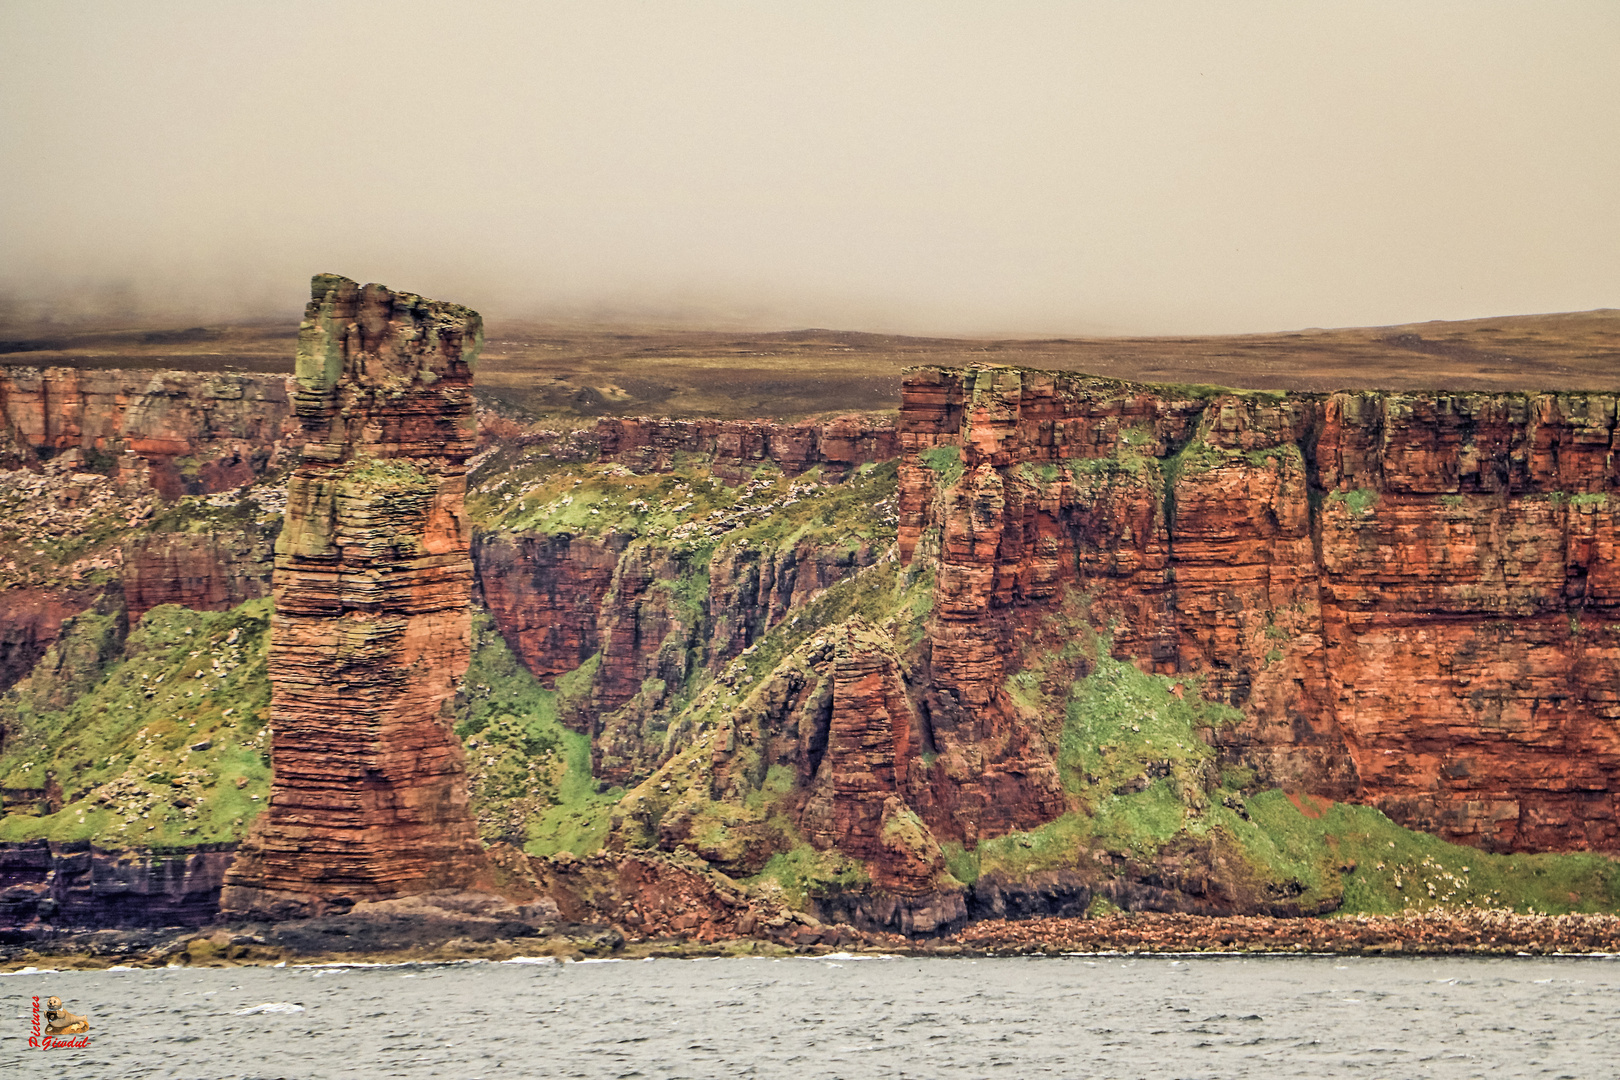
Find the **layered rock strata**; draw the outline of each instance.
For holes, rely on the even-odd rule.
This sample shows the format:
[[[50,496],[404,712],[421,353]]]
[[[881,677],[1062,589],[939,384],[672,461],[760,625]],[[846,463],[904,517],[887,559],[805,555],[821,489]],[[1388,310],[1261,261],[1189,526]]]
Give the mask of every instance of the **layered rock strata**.
[[[1620,489],[1615,394],[1197,394],[1058,373],[986,368],[909,372],[901,410],[901,558],[937,560],[936,614],[928,629],[936,700],[960,704],[981,745],[1010,710],[1004,683],[1065,597],[1084,597],[1094,624],[1110,629],[1114,654],[1166,675],[1192,675],[1204,694],[1243,710],[1244,722],[1214,734],[1230,762],[1255,767],[1260,781],[1378,805],[1402,824],[1494,850],[1620,850]]]
[[[292,403],[285,377],[250,374],[8,367],[0,370],[0,465],[16,466],[49,459],[72,449],[107,461],[132,454],[150,465],[150,483],[167,497],[227,490],[255,480],[292,432]]]
[[[25,940],[41,936],[53,927],[100,928],[160,925],[203,925],[217,914],[224,872],[231,861],[235,844],[202,845],[184,852],[164,854],[105,850],[85,842],[55,843],[32,841],[0,845],[0,937]]]
[[[150,465],[152,484],[167,497],[223,491],[254,480],[273,461],[298,445],[301,429],[292,410],[297,383],[282,376],[236,372],[202,373],[163,370],[0,367],[0,468],[37,463],[74,449],[104,461],[131,454]],[[819,465],[833,479],[863,464],[891,460],[899,456],[897,430],[889,419],[856,415],[792,423],[606,416],[577,431],[538,433],[490,408],[478,411],[479,443],[487,445],[506,440],[555,442],[560,457],[621,462],[642,471],[664,470],[683,454],[712,458],[719,476],[736,476],[767,461],[793,476]]]
[[[465,462],[475,448],[471,371],[481,344],[481,319],[466,308],[326,275],[316,277],[299,344],[295,407],[308,442],[289,484],[286,522],[275,548],[275,611],[271,652],[274,785],[271,798],[230,872],[222,903],[227,910],[284,916],[409,893],[468,886],[486,865],[469,810],[463,753],[450,728],[451,698],[467,667],[470,644],[470,529],[464,513]]]
[[[857,466],[898,457],[896,429],[888,422],[860,416],[843,416],[828,421],[791,423],[761,421],[676,420],[664,418],[602,418],[589,435],[598,446],[601,459],[621,462],[638,471],[659,471],[669,468],[676,456],[696,454],[711,458],[716,476],[738,478],[744,471],[767,461],[780,467],[787,476],[795,476],[820,465],[829,479],[841,479]]]
[[[120,550],[122,587],[130,621],[137,621],[151,608],[164,604],[175,604],[195,610],[222,611],[270,593],[271,581],[273,530],[246,528],[215,528],[197,532],[159,532],[144,534],[125,543]]]

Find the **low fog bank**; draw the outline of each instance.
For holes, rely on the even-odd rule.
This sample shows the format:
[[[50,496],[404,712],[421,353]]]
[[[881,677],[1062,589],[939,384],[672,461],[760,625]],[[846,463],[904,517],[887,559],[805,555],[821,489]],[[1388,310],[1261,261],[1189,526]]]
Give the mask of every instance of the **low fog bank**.
[[[1588,309],[1620,304],[1620,6],[1606,0],[1552,0],[1536,5],[1368,2],[886,4],[602,3],[290,1],[245,7],[200,1],[15,0],[0,6],[0,157],[7,165],[0,215],[0,318],[7,326],[174,324],[296,317],[310,273],[330,271],[472,305],[492,319],[769,330],[814,326],[960,336],[1234,333]]]
[[[483,272],[435,273],[401,260],[352,260],[372,264],[370,273],[337,259],[316,265],[290,266],[274,277],[260,267],[244,267],[198,279],[177,271],[165,279],[155,275],[51,278],[40,275],[21,283],[0,278],[0,335],[7,338],[99,330],[296,324],[302,316],[310,274],[329,272],[471,306],[493,324],[542,324],[566,330],[593,331],[728,330],[753,333],[822,328],[892,334],[967,337],[1032,337],[1050,334],[1107,338],[1130,332],[1127,324],[1099,320],[1026,318],[963,318],[963,305],[921,297],[910,303],[885,302],[869,297],[833,297],[812,291],[776,297],[759,285],[728,290],[647,286],[638,290],[606,286],[599,292],[557,286],[526,288],[521,280]]]

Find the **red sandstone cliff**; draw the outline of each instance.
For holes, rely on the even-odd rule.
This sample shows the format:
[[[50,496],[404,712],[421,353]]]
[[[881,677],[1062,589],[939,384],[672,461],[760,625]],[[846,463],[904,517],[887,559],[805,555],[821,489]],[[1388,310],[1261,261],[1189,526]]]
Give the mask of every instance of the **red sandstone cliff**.
[[[1229,758],[1258,766],[1263,781],[1376,804],[1402,824],[1499,850],[1620,849],[1620,563],[1617,550],[1616,394],[1233,394],[1203,398],[1075,375],[989,368],[963,372],[923,369],[907,375],[901,417],[901,555],[938,557],[937,613],[929,628],[935,696],[961,705],[975,746],[1012,721],[1000,687],[1066,589],[1090,597],[1094,622],[1113,627],[1113,651],[1155,671],[1203,675],[1203,692],[1244,710],[1245,722],[1219,737]]]
[[[827,909],[859,921],[925,931],[963,916],[939,849],[1036,827],[1070,808],[1057,776],[1053,723],[1010,695],[1007,679],[1055,641],[1048,620],[1081,597],[1118,656],[1167,675],[1197,676],[1203,693],[1243,710],[1243,723],[1211,733],[1228,763],[1254,766],[1258,781],[1378,805],[1403,823],[1497,850],[1620,849],[1620,631],[1615,492],[1616,394],[1213,394],[1014,369],[918,370],[908,376],[898,434],[867,422],[777,426],[742,422],[603,420],[593,430],[543,438],[557,456],[663,471],[684,454],[706,454],[726,477],[772,461],[790,475],[816,463],[835,476],[901,445],[899,553],[914,575],[933,573],[933,606],[920,647],[852,618],[805,644],[715,731],[672,723],[690,696],[833,585],[886,558],[882,548],[821,541],[704,547],[697,555],[643,538],[488,532],[468,552],[459,471],[473,444],[458,342],[476,334],[428,303],[378,293],[336,295],[308,344],[297,408],[311,449],[296,478],[278,562],[276,798],[233,878],[227,901],[242,909],[284,911],[467,880],[476,869],[459,754],[442,714],[466,657],[465,603],[470,577],[506,639],[533,673],[548,681],[600,654],[586,693],[565,718],[592,736],[596,777],[639,787],[625,803],[616,843],[638,822],[662,848],[690,847],[728,872],[755,872],[784,842],[770,820],[741,809],[768,765],[791,771],[786,817],[816,848],[862,860],[876,895]],[[222,606],[260,586],[233,564],[236,537],[175,533],[126,543],[123,578],[133,613],[160,601]],[[1039,885],[1083,907],[1095,875]],[[65,612],[42,602],[28,609],[44,635]],[[676,579],[707,583],[698,599],[671,591]]]
[[[224,492],[259,479],[290,450],[290,399],[284,377],[229,373],[0,367],[0,471],[0,506],[8,520],[0,525],[0,691],[22,677],[54,640],[62,618],[84,609],[104,590],[92,580],[114,570],[122,578],[133,617],[162,602],[217,609],[264,593],[268,583],[268,561],[261,530],[232,527],[180,534],[146,532],[160,499]],[[121,545],[117,537],[59,567],[43,557],[51,546],[80,549],[87,537],[107,536],[114,528],[139,532]]]
[[[256,479],[290,434],[291,402],[285,377],[250,374],[8,367],[0,370],[0,462],[14,466],[75,449],[109,459],[132,454],[149,464],[151,484],[169,499],[185,493],[212,493],[236,487]]]
[[[469,884],[485,863],[470,815],[462,750],[449,727],[450,701],[467,666],[470,644],[470,529],[464,513],[465,463],[475,444],[471,369],[481,343],[481,319],[470,310],[332,276],[317,276],[300,338],[296,411],[308,440],[289,484],[286,523],[276,547],[275,615],[271,653],[274,784],[270,801],[230,871],[222,902],[226,910],[286,915],[363,900]]]
[[[122,589],[132,624],[152,608],[162,604],[175,604],[195,610],[220,611],[270,593],[273,531],[249,527],[210,529],[198,532],[155,532],[136,537],[121,547]]]

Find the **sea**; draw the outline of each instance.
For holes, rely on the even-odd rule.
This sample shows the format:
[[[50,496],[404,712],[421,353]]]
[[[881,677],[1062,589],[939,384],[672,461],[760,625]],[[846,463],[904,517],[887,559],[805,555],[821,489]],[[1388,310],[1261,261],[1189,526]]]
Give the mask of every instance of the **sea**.
[[[952,1078],[956,1077],[1211,1078],[1609,1078],[1620,1076],[1620,957],[1406,958],[1091,955],[995,959],[834,956],[792,958],[555,962],[547,959],[431,964],[16,972],[0,976],[0,1077],[269,1079],[338,1077],[477,1078]],[[53,996],[89,1022],[88,1047],[30,1048],[33,1001]]]

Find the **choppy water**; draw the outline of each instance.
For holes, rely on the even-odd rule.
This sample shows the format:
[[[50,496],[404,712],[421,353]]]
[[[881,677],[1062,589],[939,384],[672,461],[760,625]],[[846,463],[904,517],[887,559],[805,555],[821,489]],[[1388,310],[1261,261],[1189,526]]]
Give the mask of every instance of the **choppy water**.
[[[1620,962],[1607,959],[1447,959],[1083,957],[991,960],[825,958],[594,963],[25,973],[0,977],[0,1075],[11,1076],[233,1078],[406,1077],[789,1077],[997,1077],[1310,1078],[1615,1077],[1620,1067]],[[89,1049],[28,1050],[29,1012],[33,995],[55,995],[93,1024]]]

